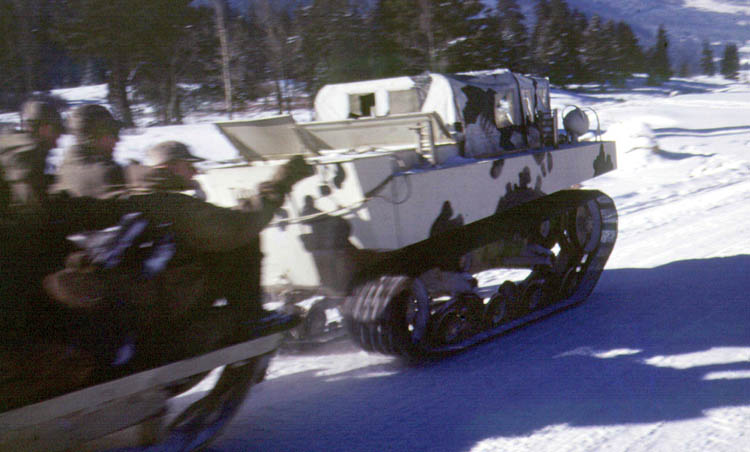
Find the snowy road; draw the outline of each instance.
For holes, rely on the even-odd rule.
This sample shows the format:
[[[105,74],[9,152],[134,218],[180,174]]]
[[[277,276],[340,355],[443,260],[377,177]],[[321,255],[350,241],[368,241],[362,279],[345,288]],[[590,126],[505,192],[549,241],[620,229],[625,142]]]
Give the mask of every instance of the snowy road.
[[[607,138],[617,142],[619,170],[588,182],[584,188],[598,188],[614,198],[620,215],[618,242],[596,289],[586,303],[439,363],[412,368],[392,358],[364,353],[347,342],[334,343],[311,354],[276,356],[265,381],[254,388],[239,415],[210,450],[218,451],[576,451],[750,452],[750,223],[750,86],[703,77],[672,82],[660,88],[634,87],[617,92],[579,94],[560,91],[553,93],[553,105],[561,109],[569,104],[595,107]],[[198,124],[140,129],[124,134],[117,148],[118,161],[142,157],[146,144],[168,139],[181,139],[206,158],[225,159],[237,154],[210,124]],[[101,97],[101,87],[92,87],[91,98]],[[186,403],[192,396],[187,394],[178,403]]]
[[[280,355],[273,361],[268,379],[256,388],[237,418],[212,451],[396,451],[750,451],[750,275],[750,155],[750,87],[705,79],[673,83],[664,93],[633,90],[599,96],[556,93],[557,106],[573,103],[596,107],[609,138],[618,140],[619,171],[586,184],[614,196],[620,213],[620,234],[612,256],[596,290],[585,304],[473,349],[447,361],[411,368],[394,359],[363,353],[345,341],[308,355]]]

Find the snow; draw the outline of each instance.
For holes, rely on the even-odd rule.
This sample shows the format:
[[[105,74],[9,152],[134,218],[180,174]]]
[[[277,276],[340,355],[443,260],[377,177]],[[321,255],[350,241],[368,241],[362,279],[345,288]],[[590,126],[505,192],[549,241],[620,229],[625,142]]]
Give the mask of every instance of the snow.
[[[739,14],[750,15],[750,6],[738,4],[732,4],[721,1],[713,0],[685,0],[684,5],[685,8],[693,8],[705,11],[715,12],[729,14]]]
[[[657,89],[638,83],[624,89],[595,92],[552,91],[554,109],[572,104],[596,109],[605,138],[617,140],[619,169],[584,184],[584,188],[599,189],[613,197],[619,210],[619,237],[597,288],[585,303],[443,361],[413,367],[391,357],[365,353],[348,342],[336,342],[310,352],[280,354],[272,361],[266,380],[254,388],[235,419],[210,451],[371,451],[380,450],[441,451],[720,451],[733,452],[750,451],[750,275],[750,86],[709,76],[675,80]],[[125,132],[117,148],[119,161],[142,157],[144,147],[159,140],[178,139],[190,144],[198,155],[220,161],[237,154],[210,124],[198,122],[183,126],[143,128]],[[176,402],[183,405],[210,386],[210,380]],[[70,97],[95,101],[94,89]],[[502,280],[484,275],[482,284],[499,284]]]

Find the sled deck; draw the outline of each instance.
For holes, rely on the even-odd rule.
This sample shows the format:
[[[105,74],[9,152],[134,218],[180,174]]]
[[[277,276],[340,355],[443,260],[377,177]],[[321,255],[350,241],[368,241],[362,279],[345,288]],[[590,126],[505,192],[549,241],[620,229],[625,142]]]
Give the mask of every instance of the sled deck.
[[[296,317],[286,316],[282,320],[253,338],[200,355],[134,373],[35,403],[0,413],[0,451],[38,452],[97,450],[158,444],[158,451],[196,450],[204,447],[218,435],[239,407],[252,385],[262,380],[271,357],[281,343],[286,329],[293,327],[299,321]],[[163,425],[167,415],[167,401],[202,380],[208,372],[225,366],[212,390],[178,415],[169,425]]]

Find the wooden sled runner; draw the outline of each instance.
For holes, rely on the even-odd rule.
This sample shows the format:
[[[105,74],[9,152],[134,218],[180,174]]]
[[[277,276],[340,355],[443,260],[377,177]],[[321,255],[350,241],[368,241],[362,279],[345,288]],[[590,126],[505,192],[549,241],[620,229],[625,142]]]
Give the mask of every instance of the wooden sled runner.
[[[123,447],[142,447],[142,450],[177,451],[197,450],[206,446],[221,433],[241,405],[252,386],[263,379],[272,355],[281,343],[285,331],[299,323],[297,317],[282,315],[253,334],[250,339],[203,354],[128,375],[4,412],[0,414],[0,451],[31,451],[102,450]],[[166,426],[167,401],[199,382],[209,371],[224,366],[213,388],[181,412]]]

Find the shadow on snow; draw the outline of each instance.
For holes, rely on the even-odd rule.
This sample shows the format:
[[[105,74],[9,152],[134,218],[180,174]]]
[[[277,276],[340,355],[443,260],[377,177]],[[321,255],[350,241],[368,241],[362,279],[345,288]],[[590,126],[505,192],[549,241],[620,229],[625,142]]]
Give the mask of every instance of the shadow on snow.
[[[466,450],[484,439],[523,435],[551,425],[591,426],[661,422],[703,417],[705,410],[750,404],[750,378],[705,379],[710,372],[750,371],[750,361],[703,361],[688,358],[684,366],[660,367],[647,363],[649,359],[704,352],[721,347],[750,347],[750,307],[747,300],[749,255],[735,257],[682,261],[650,269],[618,269],[605,271],[594,293],[586,303],[439,363],[410,368],[396,361],[329,377],[308,371],[269,380],[257,387],[240,414],[213,450],[229,451],[252,450],[430,450],[451,451]]]

